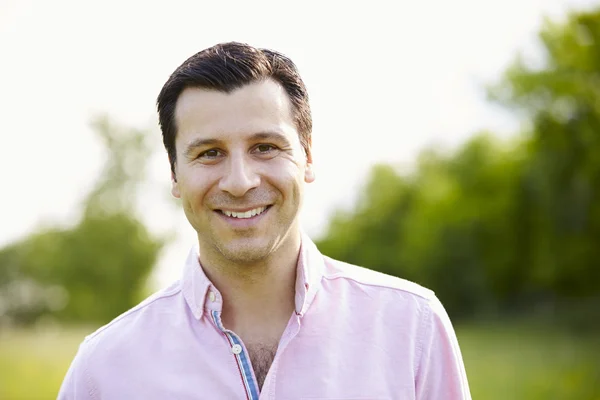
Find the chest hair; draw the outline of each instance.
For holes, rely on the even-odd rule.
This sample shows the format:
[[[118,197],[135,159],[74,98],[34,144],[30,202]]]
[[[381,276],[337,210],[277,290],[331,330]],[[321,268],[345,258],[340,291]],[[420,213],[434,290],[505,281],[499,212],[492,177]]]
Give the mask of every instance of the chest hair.
[[[246,345],[255,375],[258,383],[259,389],[262,389],[263,384],[274,359],[277,349],[277,345],[256,344]]]

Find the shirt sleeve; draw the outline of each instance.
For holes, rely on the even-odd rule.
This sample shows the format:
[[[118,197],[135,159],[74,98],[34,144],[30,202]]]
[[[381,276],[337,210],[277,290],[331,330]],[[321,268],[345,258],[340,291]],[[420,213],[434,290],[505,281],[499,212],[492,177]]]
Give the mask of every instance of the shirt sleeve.
[[[450,320],[440,301],[434,296],[430,301],[423,314],[423,334],[420,349],[420,361],[417,367],[416,374],[415,388],[417,400],[432,400],[436,399],[455,400],[471,400],[467,378],[458,341]]]
[[[86,344],[84,341],[80,346],[78,351],[68,370],[66,375],[63,381],[58,395],[57,400],[77,400],[96,399],[86,366]]]

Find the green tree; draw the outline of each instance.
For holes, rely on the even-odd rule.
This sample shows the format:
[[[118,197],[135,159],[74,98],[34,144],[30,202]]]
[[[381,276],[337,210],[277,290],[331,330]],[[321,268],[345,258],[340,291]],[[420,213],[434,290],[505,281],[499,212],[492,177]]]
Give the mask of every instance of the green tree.
[[[493,99],[514,109],[526,122],[527,129],[513,141],[501,142],[488,132],[477,135],[454,153],[446,154],[429,149],[420,154],[414,173],[401,175],[390,166],[379,166],[374,169],[355,209],[337,213],[332,219],[325,237],[317,243],[324,253],[343,260],[416,281],[435,290],[452,315],[474,315],[480,312],[517,310],[542,304],[550,307],[582,305],[586,317],[594,314],[600,321],[600,262],[600,197],[600,12],[572,14],[564,24],[547,22],[539,37],[547,59],[537,68],[530,67],[522,57],[517,59],[500,83],[490,90]]]
[[[523,174],[523,195],[529,206],[531,214],[523,222],[524,228],[531,232],[527,254],[531,284],[546,291],[569,297],[585,297],[598,295],[600,291],[600,268],[598,244],[600,235],[600,11],[572,14],[564,25],[547,22],[540,35],[545,53],[545,63],[539,68],[530,67],[523,58],[519,58],[507,72],[504,81],[491,91],[493,99],[516,109],[530,122],[531,130],[528,136],[531,158]]]
[[[33,322],[42,315],[50,314],[63,320],[106,322],[137,303],[144,292],[146,280],[164,243],[163,239],[153,237],[137,217],[135,211],[136,191],[143,178],[150,149],[147,132],[122,128],[110,122],[106,116],[94,121],[93,128],[106,147],[107,156],[104,168],[94,188],[84,201],[81,220],[71,228],[56,227],[44,229],[0,250],[0,311],[23,323]]]

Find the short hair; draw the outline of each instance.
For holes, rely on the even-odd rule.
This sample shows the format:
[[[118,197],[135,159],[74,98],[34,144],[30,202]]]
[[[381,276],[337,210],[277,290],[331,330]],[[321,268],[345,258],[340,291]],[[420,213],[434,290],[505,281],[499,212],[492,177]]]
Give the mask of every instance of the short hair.
[[[157,106],[164,145],[167,152],[173,174],[175,174],[176,153],[175,144],[177,129],[175,118],[176,103],[181,93],[188,87],[216,90],[229,93],[245,85],[270,78],[279,83],[288,95],[292,105],[293,117],[302,147],[309,162],[311,161],[311,142],[312,120],[307,90],[295,64],[286,56],[273,50],[256,48],[244,43],[229,42],[221,43],[201,51],[190,57],[172,73],[162,88],[157,99]]]

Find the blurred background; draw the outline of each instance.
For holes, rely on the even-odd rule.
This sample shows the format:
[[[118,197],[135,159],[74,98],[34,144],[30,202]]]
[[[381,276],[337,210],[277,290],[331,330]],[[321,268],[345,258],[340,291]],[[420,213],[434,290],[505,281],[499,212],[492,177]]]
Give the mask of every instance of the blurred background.
[[[60,0],[0,0],[0,107],[4,145],[0,147],[0,174],[3,184],[0,212],[0,399],[53,399],[82,338],[178,277],[195,235],[169,191],[169,166],[159,132],[154,102],[169,74],[191,54],[219,42],[234,40],[280,50],[295,60],[310,91],[314,122],[314,157],[317,180],[309,186],[302,217],[305,229],[326,255],[415,281],[434,290],[447,308],[457,331],[474,399],[600,399],[600,32],[600,1],[557,0],[370,2],[184,2],[159,3],[109,0],[95,3]]]

